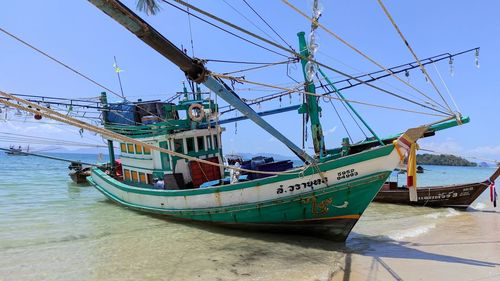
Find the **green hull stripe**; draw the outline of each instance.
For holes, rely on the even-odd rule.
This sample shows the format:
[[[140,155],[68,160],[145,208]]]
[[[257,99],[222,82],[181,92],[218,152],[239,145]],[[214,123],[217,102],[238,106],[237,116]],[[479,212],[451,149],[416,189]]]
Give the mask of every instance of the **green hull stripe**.
[[[236,190],[269,184],[297,178],[300,176],[296,174],[271,176],[271,177],[229,185],[217,187],[187,190],[155,190],[151,189],[135,188],[122,183],[110,177],[100,170],[98,169],[93,169],[92,174],[97,176],[111,185],[124,191],[133,193],[160,196],[185,196],[206,194]],[[324,163],[320,163],[319,167],[321,171],[328,171],[341,167],[369,160],[385,156],[389,154],[393,151],[394,147],[393,145],[386,145],[386,146],[376,149],[333,160],[328,161]],[[317,173],[314,167],[311,167],[303,172],[303,176],[308,176]]]
[[[204,221],[232,223],[265,223],[300,222],[308,220],[316,220],[332,218],[343,216],[350,218],[361,215],[377,193],[391,172],[381,172],[372,175],[328,187],[318,190],[286,197],[269,200],[263,202],[220,207],[192,209],[183,210],[144,206],[124,201],[97,185],[89,176],[88,181],[107,197],[116,202],[127,207],[151,213],[161,214],[184,219]],[[322,207],[321,202],[332,202]]]

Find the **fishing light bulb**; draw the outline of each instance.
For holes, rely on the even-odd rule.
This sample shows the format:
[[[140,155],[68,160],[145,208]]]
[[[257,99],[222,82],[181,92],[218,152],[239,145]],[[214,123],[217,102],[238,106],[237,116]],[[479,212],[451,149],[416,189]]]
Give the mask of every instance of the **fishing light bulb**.
[[[317,70],[317,66],[316,63],[309,61],[308,61],[305,66],[307,79],[309,82],[313,81],[314,78]]]
[[[323,4],[319,1],[317,0],[313,0],[312,7],[313,5],[313,13],[312,15],[314,19],[319,19],[321,16],[323,12],[324,8]]]
[[[450,57],[449,62],[450,70],[450,74],[453,78],[454,74],[454,66],[453,62],[454,64],[454,59]]]
[[[476,49],[475,54],[475,64],[478,69],[480,67],[479,60],[479,49]]]
[[[312,31],[309,35],[309,43],[308,48],[311,56],[314,57],[319,48],[318,37],[316,33],[317,32]]]

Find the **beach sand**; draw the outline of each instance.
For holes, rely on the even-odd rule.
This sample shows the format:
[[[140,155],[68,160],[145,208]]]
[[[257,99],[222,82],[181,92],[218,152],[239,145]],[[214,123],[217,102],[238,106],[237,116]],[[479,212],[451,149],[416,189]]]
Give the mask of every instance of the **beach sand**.
[[[360,221],[346,243],[332,243],[328,241],[306,237],[246,232],[173,223],[147,216],[148,225],[131,231],[94,234],[89,236],[73,237],[3,250],[0,254],[0,280],[256,280],[482,280],[500,280],[500,213],[477,211],[459,212],[452,209],[437,210],[428,208],[393,207],[389,205],[373,204],[365,215],[367,221]],[[379,212],[391,208],[399,208],[402,216],[386,220],[382,225]],[[419,224],[404,217],[409,214],[421,221],[433,220],[433,224]],[[400,230],[390,230],[391,226],[403,223]],[[382,229],[386,229],[385,235],[376,234]],[[115,208],[111,203],[103,203]]]
[[[465,212],[453,217],[448,217],[446,221],[438,224],[429,232],[397,241],[374,241],[370,242],[367,250],[359,252],[346,253],[341,262],[340,266],[329,280],[484,280],[500,280],[500,213]],[[367,242],[368,237],[350,239],[347,245],[354,248]]]

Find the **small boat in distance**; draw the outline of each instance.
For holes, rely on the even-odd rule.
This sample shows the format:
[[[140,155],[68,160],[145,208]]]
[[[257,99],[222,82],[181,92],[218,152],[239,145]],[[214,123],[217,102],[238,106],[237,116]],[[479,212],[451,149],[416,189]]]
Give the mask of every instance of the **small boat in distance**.
[[[11,145],[9,148],[9,150],[5,152],[8,156],[27,156],[30,155],[24,152],[23,151],[22,147],[20,146],[17,148]],[[29,144],[26,149],[26,152],[29,152]]]
[[[500,174],[500,166],[489,179],[481,182],[442,186],[432,186],[417,189],[418,200],[414,202],[410,201],[408,188],[404,187],[398,187],[396,182],[388,182],[384,184],[382,188],[376,196],[373,201],[383,203],[402,204],[416,206],[439,207],[450,207],[462,209],[466,209],[471,204],[481,195]]]

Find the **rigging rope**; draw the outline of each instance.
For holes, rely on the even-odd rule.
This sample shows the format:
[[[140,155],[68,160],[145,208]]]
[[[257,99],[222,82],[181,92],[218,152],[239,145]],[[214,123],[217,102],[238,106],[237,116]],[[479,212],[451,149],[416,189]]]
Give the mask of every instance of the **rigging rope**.
[[[266,47],[249,40],[243,37],[223,28],[200,17],[171,3],[164,0],[161,0],[165,3],[185,13],[187,13],[196,18],[214,27],[219,29],[240,39],[258,47],[264,49],[268,51],[276,54],[283,57],[288,57],[288,56]],[[189,6],[186,7],[191,9],[196,11],[199,9],[197,8],[184,2],[182,2]],[[274,45],[277,44],[272,42],[257,35],[256,36],[265,40],[265,42],[271,42],[273,46]],[[219,19],[216,16],[215,20]],[[225,21],[221,19],[221,20],[225,22]]]
[[[417,56],[413,49],[411,47],[409,43],[404,36],[392,17],[387,9],[383,3],[382,0],[377,0],[379,4],[390,21],[400,36],[404,43],[415,59],[418,63],[421,69],[424,74],[428,79],[447,107],[451,114],[453,114],[452,110],[439,90],[430,76],[427,72],[425,68],[420,61]]]
[[[238,26],[209,13],[194,6],[181,0],[172,0],[186,7],[188,7],[204,15],[222,23],[231,27],[237,30],[269,44],[275,47],[292,54],[296,57],[307,60],[312,63],[316,64],[332,71],[366,85],[370,87],[394,96],[412,103],[418,104],[422,106],[437,112],[445,114],[450,115],[449,113],[427,106],[411,100],[386,90],[348,74],[312,59],[304,57],[298,53],[283,46],[275,43],[258,35],[253,33]],[[163,2],[168,4],[186,13],[186,11],[181,8],[174,5],[166,0],[162,0]],[[223,30],[223,29],[217,26],[212,24],[214,26]],[[199,17],[192,15],[200,19],[202,19]]]
[[[352,144],[353,142],[353,138],[351,136],[349,131],[337,109],[333,103],[332,99],[328,99],[329,102],[333,108],[342,125],[348,136],[351,142]],[[324,86],[323,83],[320,82],[321,87],[324,88],[325,88],[325,84]],[[318,76],[318,74],[315,75]]]
[[[288,64],[290,61],[291,60],[288,60],[284,61],[272,63],[267,64],[243,69],[230,72],[223,73],[224,75],[228,75],[238,73],[261,69],[273,66],[284,64]]]
[[[434,103],[438,106],[446,110],[448,110],[440,104],[420,90],[415,87],[406,81],[400,78],[389,70],[387,68],[356,48],[351,44],[329,29],[317,21],[310,17],[293,5],[287,0],[281,0],[283,2],[295,11],[310,21],[311,23],[320,27],[325,31],[344,44],[377,66],[385,71],[393,77],[424,96]],[[453,115],[452,111],[449,112]]]
[[[291,50],[294,50],[294,48],[270,25],[255,9],[245,0],[242,1],[259,17],[274,33],[286,44]]]
[[[434,62],[433,65],[439,77],[447,92],[454,105],[458,112],[462,112],[461,111],[458,106],[455,100],[446,83],[441,75],[441,74],[435,64]]]
[[[29,112],[43,115],[48,118],[94,132],[100,134],[105,137],[123,142],[139,145],[148,148],[152,150],[161,152],[190,161],[194,161],[214,166],[241,171],[252,173],[275,175],[289,175],[298,174],[304,171],[308,167],[299,168],[285,172],[272,172],[258,171],[219,164],[180,153],[143,142],[111,131],[107,129],[102,128],[86,123],[82,121],[60,113],[51,109],[46,108],[14,96],[5,92],[0,91],[0,95],[16,101],[16,102],[25,104],[27,106],[10,102],[6,99],[0,99],[0,102],[8,106]]]
[[[53,61],[73,72],[83,78],[113,94],[118,97],[127,101],[126,98],[105,86],[99,83],[93,79],[86,75],[80,72],[59,60],[55,58],[47,53],[39,49],[11,33],[0,27],[0,31],[14,39],[19,42],[32,49]],[[156,115],[151,112],[143,108],[144,111],[152,115]],[[163,122],[169,123],[165,118],[159,117]],[[143,122],[138,122],[141,123]]]
[[[330,99],[341,100],[341,101],[355,103],[370,106],[400,111],[413,113],[432,116],[444,117],[448,117],[451,115],[444,115],[424,112],[411,110],[379,105],[358,101],[343,99],[321,94],[314,94],[306,91],[295,89],[286,88],[259,82],[255,82],[231,76],[213,73],[209,73],[214,77],[232,80],[239,81],[237,82],[252,84],[281,90],[286,91],[289,93],[293,93],[295,92],[318,97],[322,97]]]
[[[351,111],[352,110],[349,110],[346,104],[347,103],[340,101],[342,102],[340,102],[351,117],[352,119],[365,137],[366,138],[368,138],[367,134],[364,131]],[[340,100],[341,98],[339,94],[339,91],[333,88],[331,92],[335,93],[336,97],[337,96]],[[325,85],[325,87],[328,91],[328,85]],[[330,102],[333,106],[332,100],[330,98]]]
[[[222,1],[226,4],[237,13],[247,21],[263,33],[267,36],[272,40],[275,42],[276,42],[276,39],[265,31],[265,30],[262,29],[246,16],[232,5],[228,2],[225,0]]]

